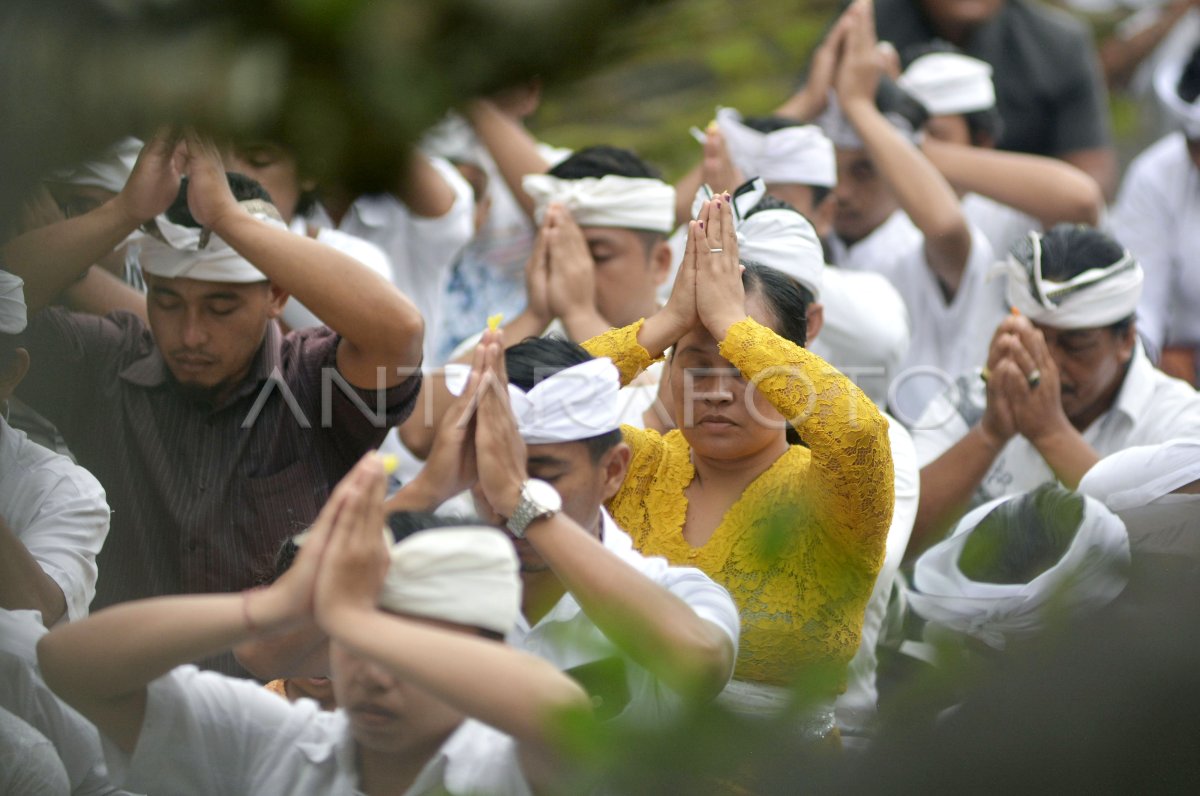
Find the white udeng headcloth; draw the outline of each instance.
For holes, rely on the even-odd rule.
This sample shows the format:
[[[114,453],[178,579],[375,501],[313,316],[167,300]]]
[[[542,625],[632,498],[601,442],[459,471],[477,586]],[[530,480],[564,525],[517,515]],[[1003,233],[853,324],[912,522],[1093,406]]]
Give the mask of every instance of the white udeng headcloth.
[[[746,178],[761,177],[767,182],[807,185],[831,188],[836,185],[836,161],[833,143],[817,125],[797,125],[765,133],[753,129],[743,123],[741,114],[733,108],[717,108],[716,122],[724,138],[731,160]],[[703,143],[704,133],[695,130],[698,139]]]
[[[27,307],[23,292],[23,280],[19,277],[0,268],[0,333],[7,334],[17,334],[25,330],[27,323]]]
[[[1154,73],[1154,87],[1159,100],[1168,113],[1180,126],[1188,139],[1200,139],[1200,104],[1187,102],[1178,95],[1178,85],[1187,60],[1168,60],[1159,64]]]
[[[1031,231],[1029,240],[1033,248],[1033,266],[1027,266],[1012,254],[999,267],[1008,277],[1006,296],[1009,303],[1032,321],[1061,329],[1078,329],[1102,327],[1134,315],[1141,295],[1144,275],[1141,267],[1128,251],[1115,263],[1088,269],[1063,284],[1041,277],[1041,236]]]
[[[735,191],[732,197],[732,205],[737,236],[739,256],[743,261],[757,263],[779,270],[801,283],[817,300],[820,296],[825,266],[823,249],[811,223],[798,211],[780,208],[761,210],[746,217],[767,192],[763,178],[755,178]],[[696,217],[705,201],[712,197],[712,191],[703,185],[697,192],[692,208],[692,216]]]
[[[661,180],[649,178],[634,178],[612,175],[596,178],[561,179],[548,174],[531,174],[524,177],[522,183],[524,189],[536,204],[535,217],[540,225],[549,204],[556,203],[563,205],[580,226],[612,227],[651,231],[668,234],[674,229],[675,207],[675,189]]]
[[[1200,479],[1200,440],[1179,439],[1156,445],[1131,447],[1103,458],[1086,473],[1079,484],[1078,491],[1096,498],[1125,521],[1134,552],[1180,554],[1200,558],[1200,494],[1182,494],[1174,491]]]
[[[927,54],[914,60],[897,80],[897,84],[922,104],[930,114],[935,116],[965,114],[994,108],[996,99],[992,76],[992,67],[986,62],[959,53],[940,52]]]
[[[122,190],[129,178],[143,145],[139,138],[127,137],[115,143],[96,159],[83,162],[72,167],[50,173],[47,181],[89,187],[94,187],[118,193]]]
[[[520,610],[521,584],[517,559],[511,541],[497,529],[479,526],[465,526],[420,531],[391,546],[389,567],[379,598],[380,607],[392,612],[451,622],[507,634],[513,627]]]
[[[976,582],[966,577],[958,567],[958,559],[973,529],[1003,502],[1024,498],[1024,493],[996,499],[968,513],[957,525],[951,537],[932,547],[919,558],[914,568],[914,590],[908,594],[910,606],[929,623],[974,637],[997,649],[1003,649],[1007,639],[1033,634],[1043,628],[1043,610],[1050,605],[1070,610],[1103,606],[1120,594],[1127,582],[1125,571],[1130,559],[1129,542],[1123,522],[1094,498],[1085,497],[1084,515],[1075,537],[1060,560],[1026,584],[1003,584]]]
[[[202,247],[203,230],[176,224],[168,220],[164,214],[154,220],[163,241],[152,235],[144,235],[138,240],[136,258],[145,273],[166,278],[184,277],[199,280],[216,282],[247,283],[267,281],[267,277],[229,245],[213,233]],[[274,207],[262,200],[250,200],[239,203],[254,217],[265,224],[287,230]]]
[[[831,90],[828,99],[826,109],[817,120],[817,124],[837,149],[850,150],[865,150],[865,145],[855,128],[841,110]],[[908,120],[895,113],[890,112],[883,114],[893,128],[912,144],[917,145],[921,139],[920,132],[913,129]]]
[[[521,437],[527,444],[544,444],[579,441],[620,429],[620,407],[618,397],[620,385],[619,371],[609,358],[596,358],[562,370],[542,380],[527,393],[511,383],[507,387],[511,404]],[[446,388],[454,395],[461,395],[470,372],[469,366],[451,364],[444,368]]]

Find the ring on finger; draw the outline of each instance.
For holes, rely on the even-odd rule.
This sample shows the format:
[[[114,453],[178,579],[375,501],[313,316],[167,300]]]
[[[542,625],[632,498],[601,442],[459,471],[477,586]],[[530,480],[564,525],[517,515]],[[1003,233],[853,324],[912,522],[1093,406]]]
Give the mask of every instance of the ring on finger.
[[[1041,378],[1040,370],[1035,368],[1032,372],[1028,374],[1027,379],[1028,385],[1032,388],[1036,388],[1040,382]]]
[[[709,253],[720,253],[724,252],[722,247],[718,247],[714,248],[710,247],[709,249]]]

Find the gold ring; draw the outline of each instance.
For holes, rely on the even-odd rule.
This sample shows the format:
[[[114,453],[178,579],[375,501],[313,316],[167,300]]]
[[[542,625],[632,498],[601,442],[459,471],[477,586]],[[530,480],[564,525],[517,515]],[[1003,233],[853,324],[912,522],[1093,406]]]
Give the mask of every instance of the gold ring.
[[[986,365],[981,368],[980,375],[981,381],[986,384],[990,377],[990,370]]]

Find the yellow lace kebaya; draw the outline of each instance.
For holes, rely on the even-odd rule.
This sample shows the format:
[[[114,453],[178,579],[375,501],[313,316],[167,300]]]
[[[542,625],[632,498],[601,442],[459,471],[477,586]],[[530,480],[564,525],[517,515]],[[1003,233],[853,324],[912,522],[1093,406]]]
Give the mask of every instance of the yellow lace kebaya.
[[[693,548],[682,535],[688,507],[684,490],[695,476],[690,447],[680,430],[660,434],[623,425],[622,432],[633,453],[627,478],[608,506],[613,517],[632,537],[641,553],[665,556],[672,564],[696,566],[727,588],[741,610],[742,632],[735,679],[784,686],[815,666],[844,666],[856,653],[866,604],[881,564],[894,501],[893,469],[886,420],[861,390],[824,360],[747,317],[730,327],[718,350],[792,423],[807,446],[793,445],[747,488],[703,546]],[[653,361],[637,340],[642,321],[588,340],[583,346],[593,355],[611,357],[626,384]]]

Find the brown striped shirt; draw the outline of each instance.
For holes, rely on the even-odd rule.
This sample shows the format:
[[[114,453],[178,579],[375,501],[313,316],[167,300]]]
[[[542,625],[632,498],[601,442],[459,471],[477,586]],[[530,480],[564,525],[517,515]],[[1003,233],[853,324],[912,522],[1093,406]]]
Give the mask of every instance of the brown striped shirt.
[[[20,389],[20,396],[57,425],[77,459],[103,483],[112,511],[111,531],[98,559],[99,579],[93,609],[127,600],[166,594],[241,590],[267,571],[282,540],[311,524],[332,488],[366,450],[380,445],[387,430],[411,413],[421,381],[418,371],[393,388],[378,392],[350,389],[365,406],[356,406],[334,378],[339,335],[324,326],[283,335],[272,323],[247,378],[220,408],[198,402],[178,388],[144,323],[128,312],[96,317],[50,308],[34,317],[26,334],[34,366]],[[269,388],[269,396],[254,413],[256,401]],[[371,417],[382,395],[383,414]]]

